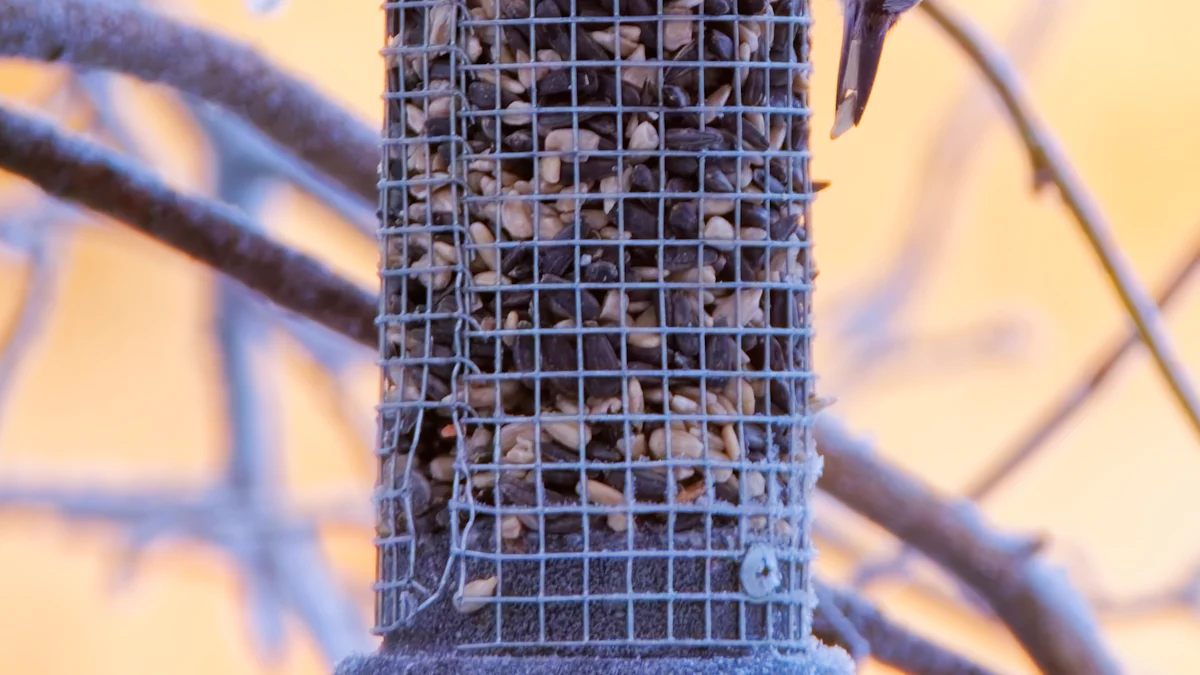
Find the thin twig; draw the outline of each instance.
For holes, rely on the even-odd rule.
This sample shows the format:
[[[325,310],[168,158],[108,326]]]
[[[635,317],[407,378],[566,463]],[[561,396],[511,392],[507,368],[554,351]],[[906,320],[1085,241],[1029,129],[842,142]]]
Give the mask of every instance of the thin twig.
[[[146,81],[165,84],[228,108],[265,132],[268,136],[370,203],[377,201],[379,133],[317,92],[308,83],[277,68],[249,46],[169,18],[129,3],[86,0],[0,0],[0,55],[122,72]]]
[[[261,171],[280,181],[291,183],[294,187],[319,201],[373,242],[377,234],[378,226],[374,202],[369,205],[356,195],[352,194],[313,171],[305,164],[274,144],[256,128],[246,123],[239,117],[226,113],[220,122],[223,134],[230,137],[230,145],[236,148],[241,161],[255,166]],[[185,94],[182,98],[193,111],[211,108],[211,115],[216,115],[219,107],[200,99]]]
[[[227,205],[178,193],[136,165],[91,142],[65,135],[46,122],[0,108],[0,166],[28,179],[53,196],[81,204],[115,218],[238,281],[286,309],[297,312],[375,349],[379,338],[374,319],[379,307],[375,297],[335,274],[318,261],[253,232],[245,216]]]
[[[1033,108],[1018,74],[1001,51],[973,24],[940,0],[925,0],[920,6],[976,65],[1001,99],[1030,154],[1035,175],[1055,184],[1104,268],[1171,390],[1196,431],[1200,434],[1200,400],[1173,346],[1167,329],[1151,297],[1142,286],[1120,248],[1106,217],[1072,168],[1065,154]]]
[[[118,111],[118,101],[114,100],[113,84],[114,76],[109,72],[80,70],[75,72],[69,84],[90,102],[93,114],[91,126],[93,131],[107,136],[115,142],[118,148],[126,154],[143,161],[147,159],[144,153],[140,150],[141,144],[133,130],[121,117]]]
[[[858,595],[829,585],[816,579],[815,586],[822,603],[830,603],[837,612],[837,616],[850,623],[858,636],[869,644],[871,658],[905,673],[916,675],[994,675],[992,671],[923,638],[885,616],[880,610]],[[823,639],[836,639],[837,631],[826,613],[830,607],[819,603],[814,616],[814,632]]]
[[[840,423],[825,413],[817,418],[815,433],[818,451],[825,463],[819,486],[840,501],[913,546],[975,590],[987,602],[1046,675],[1116,675],[1122,671],[1104,643],[1089,607],[1072,589],[1066,577],[1029,552],[1021,550],[984,527],[981,519],[943,501],[915,478],[883,462],[865,442],[852,438]]]

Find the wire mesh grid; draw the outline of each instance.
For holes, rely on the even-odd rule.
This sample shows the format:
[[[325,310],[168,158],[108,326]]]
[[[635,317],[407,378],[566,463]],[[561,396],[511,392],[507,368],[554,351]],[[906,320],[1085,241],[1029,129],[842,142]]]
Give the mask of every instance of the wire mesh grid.
[[[808,131],[808,6],[806,0],[470,0],[390,3],[384,175],[384,386],[381,396],[380,549],[377,628],[386,633],[412,623],[424,607],[446,598],[474,624],[455,646],[463,648],[766,646],[797,652],[806,646],[811,612],[807,496],[814,480],[807,404],[811,392]],[[445,555],[429,554],[428,541],[444,542]]]

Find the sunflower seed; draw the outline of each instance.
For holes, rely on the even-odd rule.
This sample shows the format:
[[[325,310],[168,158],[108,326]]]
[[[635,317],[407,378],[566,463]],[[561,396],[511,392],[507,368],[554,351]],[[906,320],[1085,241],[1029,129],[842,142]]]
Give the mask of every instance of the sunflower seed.
[[[612,344],[603,334],[590,333],[583,336],[583,350],[585,369],[596,371],[610,371],[615,372],[621,370],[620,361]],[[621,391],[621,380],[619,376],[612,376],[604,377],[590,376],[585,379],[585,391],[588,396],[605,397],[618,395]]]
[[[472,613],[480,610],[489,604],[486,599],[495,595],[498,584],[498,579],[495,575],[486,578],[473,580],[465,584],[460,594],[455,597],[455,608],[462,613]]]
[[[674,328],[694,329],[700,327],[700,317],[695,294],[678,289],[669,291],[665,302],[667,325]],[[671,339],[676,349],[685,354],[692,356],[698,355],[700,348],[700,335],[693,332],[677,332],[672,334]]]

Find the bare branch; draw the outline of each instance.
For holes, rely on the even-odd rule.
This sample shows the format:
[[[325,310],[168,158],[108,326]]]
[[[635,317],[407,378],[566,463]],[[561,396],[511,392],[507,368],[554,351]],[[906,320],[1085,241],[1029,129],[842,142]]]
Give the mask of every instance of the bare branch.
[[[51,195],[83,205],[117,219],[231,277],[284,308],[300,313],[373,349],[379,343],[374,318],[378,310],[378,299],[337,275],[315,259],[296,252],[252,231],[248,218],[229,206],[175,192],[144,170],[96,144],[60,133],[51,124],[0,108],[0,167],[25,177]]]
[[[179,22],[128,3],[81,0],[0,0],[0,55],[122,72],[146,81],[164,84],[226,107],[265,132],[268,136],[370,203],[377,201],[379,133],[322,96],[304,81],[278,69],[249,46]]]
[[[1068,580],[1027,550],[1021,550],[984,527],[980,518],[972,517],[967,509],[951,507],[916,479],[884,463],[865,443],[851,437],[841,424],[825,413],[817,418],[815,433],[819,454],[824,458],[824,470],[818,485],[834,497],[914,547],[966,583],[984,598],[1037,664],[1047,675],[1117,675],[1121,670],[1103,642],[1098,627],[1085,602],[1071,588]]]
[[[1200,400],[1172,344],[1164,323],[1151,297],[1142,286],[1125,258],[1105,216],[1076,173],[1055,139],[1040,119],[1027,96],[1019,76],[1001,51],[975,26],[941,0],[925,0],[920,6],[963,51],[981,71],[1001,99],[1031,156],[1035,175],[1055,185],[1093,248],[1175,397],[1184,410],[1196,432],[1200,434]]]
[[[991,671],[912,633],[906,628],[892,621],[866,600],[855,594],[836,588],[817,580],[815,585],[821,601],[814,615],[814,632],[824,639],[836,639],[837,632],[830,620],[828,602],[841,618],[849,622],[859,637],[869,644],[871,657],[902,672],[917,675],[994,675]]]
[[[851,657],[856,665],[860,665],[872,655],[872,647],[860,631],[858,626],[852,622],[835,601],[833,593],[829,587],[815,579],[813,587],[817,602],[813,620],[813,633],[827,642],[843,647]]]

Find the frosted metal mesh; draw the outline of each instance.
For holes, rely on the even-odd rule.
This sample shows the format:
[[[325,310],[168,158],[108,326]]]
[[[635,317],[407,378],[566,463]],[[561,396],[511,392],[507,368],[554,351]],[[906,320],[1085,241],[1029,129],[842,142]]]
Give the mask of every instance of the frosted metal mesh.
[[[389,69],[384,174],[385,326],[381,450],[378,629],[384,633],[420,619],[422,607],[447,598],[473,626],[463,648],[768,646],[801,651],[810,630],[808,495],[813,483],[808,406],[811,389],[808,131],[808,3],[802,0],[469,0],[389,4]],[[421,540],[445,542],[445,565],[422,566]]]

